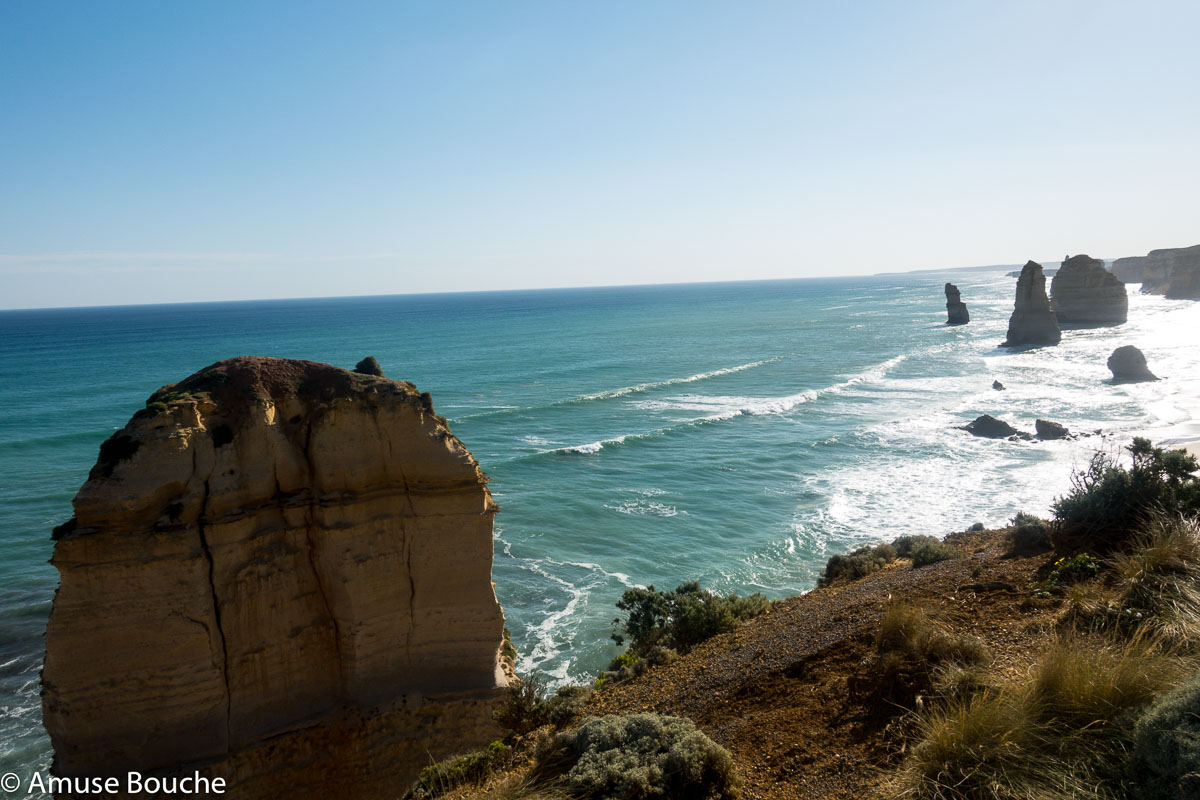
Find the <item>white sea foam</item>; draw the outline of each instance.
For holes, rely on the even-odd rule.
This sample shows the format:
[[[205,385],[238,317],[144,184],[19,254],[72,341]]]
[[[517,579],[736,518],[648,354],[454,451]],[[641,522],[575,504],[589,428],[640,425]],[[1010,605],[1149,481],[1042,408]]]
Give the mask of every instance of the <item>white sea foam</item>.
[[[585,402],[617,398],[633,394],[642,393],[657,389],[675,385],[693,383],[725,375],[736,373],[779,361],[780,356],[739,365],[695,374],[690,376],[645,383],[606,391],[581,395],[558,402],[553,405]]]

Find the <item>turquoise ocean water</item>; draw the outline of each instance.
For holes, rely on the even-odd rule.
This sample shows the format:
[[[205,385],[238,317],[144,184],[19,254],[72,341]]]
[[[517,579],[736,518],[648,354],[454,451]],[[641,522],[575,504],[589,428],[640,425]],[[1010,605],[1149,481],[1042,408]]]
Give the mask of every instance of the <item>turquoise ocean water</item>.
[[[999,525],[1019,509],[1043,513],[1093,447],[1116,447],[1134,432],[1186,426],[1195,393],[1185,377],[1197,373],[1200,305],[1131,293],[1130,323],[1118,328],[1067,332],[1060,347],[1013,353],[1000,350],[1016,280],[990,271],[768,282],[0,312],[0,772],[45,767],[51,754],[39,720],[38,682],[44,626],[56,584],[49,529],[71,517],[71,499],[94,462],[99,443],[123,424],[154,390],[225,357],[248,354],[309,359],[347,366],[375,354],[389,377],[408,379],[427,392],[489,474],[497,503],[494,577],[524,672],[539,671],[555,682],[592,677],[617,651],[608,638],[616,599],[628,586],[698,580],[711,589],[788,596],[810,588],[829,554],[904,533],[945,534],[979,521]],[[1031,430],[1036,416],[1111,436],[1030,444],[980,440],[952,428],[988,412]],[[1165,382],[1119,387],[1108,384],[1107,353],[1126,342],[1140,346]],[[958,283],[973,319],[966,327],[946,328],[942,284]]]

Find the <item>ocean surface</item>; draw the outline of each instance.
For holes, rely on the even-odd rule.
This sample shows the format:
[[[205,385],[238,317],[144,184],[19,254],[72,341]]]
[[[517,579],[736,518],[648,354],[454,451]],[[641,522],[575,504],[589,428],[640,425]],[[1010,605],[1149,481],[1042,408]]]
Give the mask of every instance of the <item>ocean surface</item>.
[[[788,281],[0,312],[0,772],[46,768],[51,752],[39,719],[38,679],[44,627],[56,586],[49,530],[71,516],[71,499],[95,461],[98,446],[159,388],[222,358],[247,354],[309,359],[347,366],[375,354],[389,377],[411,380],[425,392],[482,464],[497,500],[494,578],[524,673],[538,671],[554,683],[592,678],[618,650],[609,638],[615,602],[627,587],[650,584],[666,589],[691,579],[717,591],[789,596],[811,588],[829,555],[908,532],[941,536],[977,522],[999,526],[1019,510],[1044,514],[1094,448],[1116,449],[1136,432],[1196,435],[1200,304],[1131,293],[1130,322],[1117,328],[1067,331],[1059,347],[1015,352],[1001,350],[1016,281],[996,270]],[[976,439],[954,428],[988,412],[1030,431],[1037,416],[1106,435],[1043,444]],[[1113,387],[1104,361],[1121,344],[1137,344],[1163,382]],[[945,327],[943,282],[957,283],[972,315],[968,326]]]

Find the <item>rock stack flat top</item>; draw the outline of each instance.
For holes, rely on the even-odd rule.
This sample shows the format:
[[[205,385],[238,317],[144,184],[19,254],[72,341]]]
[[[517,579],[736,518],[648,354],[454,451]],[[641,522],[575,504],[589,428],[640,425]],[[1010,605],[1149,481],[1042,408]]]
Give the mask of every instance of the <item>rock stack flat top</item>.
[[[967,324],[969,321],[969,313],[966,306],[961,300],[960,291],[954,284],[950,283],[945,284],[946,305],[948,317],[947,324],[954,325]]]
[[[364,786],[322,783],[335,773],[392,782],[410,780],[432,749],[448,753],[436,730],[421,731],[412,708],[449,735],[479,738],[492,728],[488,704],[506,682],[499,663],[503,618],[491,584],[493,502],[475,460],[413,385],[306,361],[247,357],[222,361],[159,391],[101,449],[100,458],[74,500],[75,518],[57,531],[53,558],[61,579],[46,633],[42,715],[55,749],[58,774],[89,776],[160,770],[203,762],[262,791],[241,790],[238,797],[283,795],[302,789],[354,797]],[[274,747],[274,760],[241,755]],[[322,758],[339,761],[337,771],[312,766]],[[390,721],[373,729],[370,721],[388,713]],[[400,740],[420,734],[417,750]]]
[[[1128,311],[1128,297],[1123,282],[1105,268],[1103,261],[1084,255],[1077,255],[1065,260],[1051,282],[1052,307],[1059,323],[1068,323],[1086,326],[1099,326],[1120,324],[1126,322]]]
[[[1007,337],[1002,346],[1012,347],[1032,345],[1055,345],[1061,341],[1061,334],[1055,314],[1051,307],[1045,289],[1046,280],[1040,264],[1029,260],[1021,271],[1017,284],[1014,311],[1010,318]]]

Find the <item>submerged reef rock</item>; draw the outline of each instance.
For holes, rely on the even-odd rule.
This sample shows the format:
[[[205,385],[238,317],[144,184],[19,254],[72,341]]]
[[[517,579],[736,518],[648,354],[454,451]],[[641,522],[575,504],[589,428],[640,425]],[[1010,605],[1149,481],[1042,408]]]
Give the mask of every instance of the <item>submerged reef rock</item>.
[[[1148,368],[1147,360],[1142,352],[1133,345],[1125,345],[1114,350],[1107,360],[1107,365],[1113,375],[1113,383],[1131,383],[1155,381],[1160,380]]]
[[[431,760],[489,741],[497,733],[490,714],[506,683],[501,661],[503,616],[491,583],[493,502],[474,458],[411,385],[306,361],[246,357],[219,362],[155,393],[125,427],[101,446],[100,458],[74,500],[75,519],[56,530],[53,560],[61,579],[47,627],[42,716],[55,750],[55,773],[64,776],[199,774],[226,779],[229,797],[392,797]]]
[[[1128,312],[1128,298],[1124,284],[1104,267],[1104,261],[1084,255],[1077,255],[1065,260],[1051,282],[1051,304],[1059,323],[1068,323],[1086,326],[1101,326],[1126,323]]]
[[[1066,427],[1058,423],[1051,421],[1038,418],[1035,422],[1035,430],[1037,438],[1044,440],[1055,440],[1069,438],[1071,433]]]
[[[1160,294],[1172,299],[1200,299],[1200,245],[1190,247],[1152,250],[1143,261],[1143,277],[1141,291],[1145,293]]]
[[[1140,256],[1138,257],[1128,257],[1116,259],[1113,263],[1111,271],[1116,278],[1124,283],[1141,283],[1143,279],[1143,267],[1147,257]]]
[[[1023,432],[1015,428],[1008,423],[987,414],[983,414],[965,426],[959,427],[975,436],[987,438],[1008,438],[1012,437],[1023,438],[1029,438],[1029,434]]]
[[[1016,290],[1014,311],[1010,318],[1006,341],[1000,346],[1011,347],[1031,345],[1057,345],[1061,340],[1061,334],[1056,317],[1045,291],[1045,277],[1040,264],[1029,260],[1021,271]]]
[[[962,302],[962,297],[959,293],[959,288],[952,283],[946,283],[946,325],[965,325],[971,321],[971,314],[967,312],[966,303]]]
[[[956,325],[967,324],[969,321],[969,313],[966,306],[961,300],[960,291],[953,283],[945,283],[946,306],[948,316],[947,325]]]
[[[353,371],[356,373],[380,377],[384,376],[381,366],[374,356],[367,356],[356,364]]]

